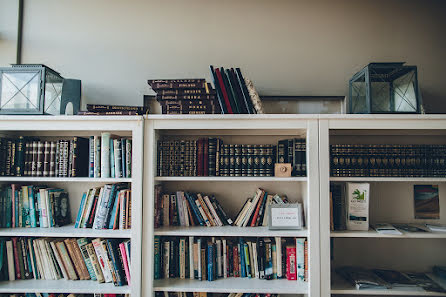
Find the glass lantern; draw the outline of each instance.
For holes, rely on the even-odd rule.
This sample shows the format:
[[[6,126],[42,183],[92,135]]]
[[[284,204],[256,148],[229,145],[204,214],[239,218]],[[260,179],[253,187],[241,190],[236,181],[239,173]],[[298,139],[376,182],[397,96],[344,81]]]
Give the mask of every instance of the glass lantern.
[[[44,65],[38,64],[24,64],[20,65],[14,65],[8,68],[0,68],[0,114],[50,114],[55,115],[60,114],[60,112],[63,78],[59,73]]]
[[[422,113],[421,99],[418,91],[417,66],[404,66],[403,63],[370,63],[350,79],[349,84],[349,112],[354,114],[387,113]]]

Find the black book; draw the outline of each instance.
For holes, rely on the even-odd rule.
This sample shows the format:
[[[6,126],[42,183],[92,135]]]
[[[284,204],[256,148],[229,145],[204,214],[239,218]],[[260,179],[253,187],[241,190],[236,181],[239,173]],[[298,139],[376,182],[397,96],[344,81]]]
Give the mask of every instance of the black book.
[[[242,168],[242,159],[241,161],[242,155],[242,149],[240,144],[235,144],[234,147],[234,164],[235,162],[234,169],[234,175],[237,176],[241,176]]]
[[[248,162],[248,156],[247,145],[243,144],[241,146],[241,176],[247,176]]]
[[[253,148],[253,176],[261,176],[260,171],[261,173],[261,163],[260,146],[258,145],[254,145]]]
[[[117,240],[115,239],[107,239],[106,242],[107,252],[112,261],[111,261],[113,266],[112,268],[115,272],[116,277],[116,281],[115,285],[120,286],[122,286],[126,284],[126,279],[124,273],[124,269],[122,263],[122,258],[120,258],[119,248],[119,244]]]
[[[246,86],[246,84],[243,76],[241,72],[240,68],[235,68],[236,73],[239,84],[240,85],[244,100],[247,107],[248,113],[253,114],[257,113],[256,112],[254,107],[253,106],[250,95]]]
[[[69,203],[69,197],[67,192],[54,192],[54,212],[55,222],[56,226],[63,226],[67,225],[71,223],[71,217]]]
[[[254,176],[254,145],[247,145],[247,164],[246,175],[249,176]]]
[[[278,142],[277,155],[276,162],[279,163],[289,163],[288,160],[288,153],[287,155],[288,149],[288,141],[286,140],[279,140]]]
[[[216,176],[216,166],[217,144],[217,139],[215,138],[209,138],[208,145],[208,176]]]
[[[235,176],[235,149],[234,144],[230,144],[229,147],[229,176]]]
[[[220,70],[223,81],[230,103],[232,109],[234,114],[239,114],[240,112],[236,101],[233,96],[230,86],[229,81],[225,70],[222,66],[220,69]]]
[[[239,107],[240,113],[246,114],[248,113],[247,106],[246,106],[244,98],[235,73],[233,68],[227,70],[226,69],[229,80],[230,83]]]

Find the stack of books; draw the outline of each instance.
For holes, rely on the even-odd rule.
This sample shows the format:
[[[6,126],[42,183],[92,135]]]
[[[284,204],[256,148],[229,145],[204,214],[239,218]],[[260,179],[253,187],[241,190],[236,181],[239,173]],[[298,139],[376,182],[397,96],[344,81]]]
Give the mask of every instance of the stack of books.
[[[227,215],[214,195],[208,195],[197,193],[178,191],[176,193],[166,194],[161,194],[161,186],[157,185],[155,188],[155,228],[163,226],[206,226],[210,227],[215,226],[232,225],[233,222],[231,218]]]
[[[239,212],[234,222],[235,226],[245,227],[268,226],[268,214],[267,210],[269,205],[276,204],[287,204],[289,203],[286,196],[281,196],[277,194],[269,194],[264,190],[259,188],[254,196],[247,199],[242,207]],[[299,224],[295,229],[301,229],[304,225],[304,215],[303,208],[301,203],[297,203],[297,207],[299,208],[299,219],[298,217]]]
[[[218,68],[211,65],[210,70],[213,81],[217,94],[219,105],[220,103],[221,113],[226,114],[246,114],[265,113],[259,96],[252,83],[249,79],[245,79],[242,74],[240,68],[235,68],[225,69],[222,67]]]
[[[191,236],[187,238],[175,238],[155,236],[154,241],[155,260],[154,275],[155,279],[169,278],[192,279],[213,281],[219,278],[240,277],[263,279],[267,280],[285,278],[290,280],[307,281],[308,261],[307,242],[305,238],[283,238],[279,237],[271,238],[222,238],[218,237],[206,238],[195,238]]]
[[[384,177],[446,177],[446,145],[394,145],[372,144],[337,144],[330,146],[331,160],[331,176]]]
[[[130,257],[130,241],[122,241],[115,239],[109,239],[103,240],[99,238],[92,240],[85,238],[68,238],[64,239],[38,238],[24,238],[13,237],[0,239],[0,257],[5,260],[0,272],[1,279],[10,281],[17,280],[31,279],[54,280],[62,279],[69,280],[92,280],[101,283],[113,282],[117,287],[130,284],[130,273],[129,269]]]
[[[274,169],[275,163],[290,163],[292,166],[292,176],[306,176],[306,144],[305,139],[293,138],[278,141],[278,145],[268,144],[224,144],[222,139],[218,138],[201,138],[197,140],[188,140],[184,139],[174,140],[162,140],[158,141],[158,156],[157,160],[158,176],[274,176]]]
[[[87,153],[89,157],[89,164],[88,177],[101,178],[130,178],[132,173],[132,139],[115,135],[108,132],[102,132],[100,136],[90,136]]]
[[[0,189],[0,228],[38,227],[43,228],[64,226],[71,223],[70,205],[68,193],[62,189],[54,188],[49,188],[45,186],[22,185],[13,184],[9,185],[3,185]]]
[[[98,187],[90,189],[83,194],[75,224],[75,228],[111,229],[131,229],[131,191],[129,188],[128,184],[107,184],[102,187]]]
[[[163,114],[210,114],[221,113],[219,104],[216,97],[216,92],[209,83],[207,83],[205,79],[201,78],[197,79],[164,79],[148,80],[148,83],[157,94],[156,99],[161,105]]]

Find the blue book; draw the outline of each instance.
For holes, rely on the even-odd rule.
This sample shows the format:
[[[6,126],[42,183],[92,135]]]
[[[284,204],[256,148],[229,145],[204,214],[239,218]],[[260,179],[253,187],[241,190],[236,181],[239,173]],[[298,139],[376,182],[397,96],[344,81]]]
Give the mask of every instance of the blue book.
[[[108,228],[106,227],[110,224],[109,223],[111,216],[112,209],[115,203],[116,197],[117,199],[117,194],[118,188],[120,189],[121,187],[117,184],[113,184],[110,193],[110,199],[109,197],[108,203],[106,207],[107,211],[106,212],[106,216],[102,228]]]
[[[32,186],[28,186],[29,207],[29,211],[31,227],[35,228],[36,226],[37,228],[37,222],[35,204],[35,194],[34,187]]]
[[[207,256],[207,280],[209,281],[213,281],[214,279],[214,249],[213,244],[209,243],[208,242],[207,251],[208,251]]]
[[[95,168],[94,159],[95,148],[94,143],[94,136],[90,136],[89,139],[89,177],[92,178],[94,177],[94,166]]]
[[[87,194],[88,193],[84,192],[82,197],[78,212],[75,223],[75,228],[79,228],[79,224],[81,219],[84,207],[87,195]],[[36,195],[40,196],[39,193]],[[40,202],[39,203],[40,205]]]
[[[108,229],[113,229],[114,223],[114,218],[116,217],[116,213],[119,212],[119,207],[118,209],[119,202],[119,198],[118,200],[119,194],[119,192],[116,192],[116,193],[112,210],[111,211],[110,219],[109,220]]]
[[[125,138],[121,138],[121,164],[122,176],[125,177],[126,177],[126,171],[127,173],[126,166],[126,140]]]
[[[11,201],[12,193],[12,189],[10,188],[8,188],[6,192],[6,228],[11,228],[12,212],[11,206],[12,204],[12,199]]]
[[[188,200],[189,203],[200,225],[203,226],[205,225],[204,220],[201,215],[198,209],[198,208],[195,203],[194,199],[189,193],[185,192],[185,195]]]
[[[240,256],[241,276],[242,277],[246,277],[245,264],[244,246],[243,238],[240,238],[239,241],[238,248]]]
[[[115,178],[115,167],[114,162],[115,164],[114,155],[114,150],[113,139],[110,138],[110,177]]]
[[[14,227],[19,227],[19,209],[20,205],[19,200],[19,191],[15,190],[14,193],[15,202],[14,200],[15,208],[15,218]]]

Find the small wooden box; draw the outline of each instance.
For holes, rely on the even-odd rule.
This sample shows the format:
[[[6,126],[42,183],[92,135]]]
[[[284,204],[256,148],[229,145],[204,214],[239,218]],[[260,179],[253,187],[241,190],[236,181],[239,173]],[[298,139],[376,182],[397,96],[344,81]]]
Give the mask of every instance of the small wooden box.
[[[291,177],[292,169],[291,164],[289,163],[276,163],[275,166],[275,177]]]

